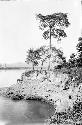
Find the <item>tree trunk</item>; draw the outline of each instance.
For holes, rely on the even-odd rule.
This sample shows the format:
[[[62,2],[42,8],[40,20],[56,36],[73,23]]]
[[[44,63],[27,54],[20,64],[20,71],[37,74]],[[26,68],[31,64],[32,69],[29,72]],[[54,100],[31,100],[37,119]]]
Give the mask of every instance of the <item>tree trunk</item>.
[[[42,71],[43,66],[43,62],[42,60],[41,69]]]
[[[34,70],[34,63],[33,65],[33,72]]]
[[[51,49],[51,27],[50,29],[50,51]]]
[[[50,29],[50,54],[49,63],[48,70],[50,70],[50,64],[51,52],[51,27]]]

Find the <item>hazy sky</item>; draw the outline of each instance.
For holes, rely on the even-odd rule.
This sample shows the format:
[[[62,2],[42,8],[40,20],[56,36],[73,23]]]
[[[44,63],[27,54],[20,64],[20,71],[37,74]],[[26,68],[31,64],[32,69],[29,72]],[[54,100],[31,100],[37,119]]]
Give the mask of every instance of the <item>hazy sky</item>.
[[[62,47],[63,50],[66,57],[70,57],[68,56],[73,52],[75,52],[75,47],[78,41],[78,37],[82,36],[81,35],[82,24],[82,20],[81,13],[82,13],[81,6],[81,1],[79,0],[13,0],[11,1],[0,1],[0,63],[7,63],[20,62],[24,62],[26,57],[26,51],[30,48],[35,47],[33,48],[38,47],[45,44],[47,45],[49,44],[49,40],[47,40],[47,41],[42,38],[42,32],[38,27],[39,24],[35,17],[36,15],[40,13],[44,15],[48,14],[52,14],[58,12],[63,12],[68,13],[69,20],[71,24],[66,30],[68,38],[62,39],[61,44],[58,43],[58,45],[55,43],[57,43],[55,39],[52,40],[52,44],[58,46],[56,47]]]

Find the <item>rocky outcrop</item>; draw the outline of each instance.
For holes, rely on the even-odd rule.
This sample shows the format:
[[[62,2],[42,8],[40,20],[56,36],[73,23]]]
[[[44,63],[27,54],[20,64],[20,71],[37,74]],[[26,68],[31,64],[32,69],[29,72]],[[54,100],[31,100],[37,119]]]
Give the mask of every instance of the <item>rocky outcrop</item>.
[[[25,76],[24,74],[22,82],[20,82],[8,88],[7,87],[4,93],[5,96],[14,100],[28,99],[30,96],[30,98],[37,97],[35,98],[39,97],[49,101],[55,105],[56,107],[57,112],[66,110],[70,105],[71,107],[72,101],[73,100],[69,99],[69,95],[70,95],[69,89],[65,89],[66,82],[69,80],[68,74],[64,73],[49,71],[42,71],[41,74],[40,72],[36,78],[36,72],[35,72],[29,76]]]
[[[34,71],[29,74],[29,72],[25,71],[27,72],[23,73],[22,80],[21,80],[16,84],[12,85],[12,86],[1,89],[0,88],[0,93],[1,95],[11,99],[15,101],[18,101],[23,99],[26,100],[30,99],[33,100],[39,100],[48,102],[52,104],[54,104],[55,112],[55,113],[50,120],[51,123],[55,123],[55,117],[60,117],[61,121],[61,122],[66,119],[62,118],[65,116],[67,118],[65,122],[71,123],[70,122],[72,121],[73,123],[73,119],[75,120],[74,118],[72,119],[73,116],[70,115],[72,114],[76,115],[74,111],[74,106],[76,103],[77,102],[82,102],[82,83],[79,83],[78,86],[76,86],[75,81],[71,80],[68,74],[64,72],[65,73],[58,71],[59,72],[51,71],[44,70],[40,72],[38,71]],[[70,116],[70,120],[68,119],[68,115]],[[71,109],[71,111],[68,110]],[[62,114],[63,113],[65,114]],[[80,116],[80,113],[79,114]],[[77,116],[78,118],[78,115]]]

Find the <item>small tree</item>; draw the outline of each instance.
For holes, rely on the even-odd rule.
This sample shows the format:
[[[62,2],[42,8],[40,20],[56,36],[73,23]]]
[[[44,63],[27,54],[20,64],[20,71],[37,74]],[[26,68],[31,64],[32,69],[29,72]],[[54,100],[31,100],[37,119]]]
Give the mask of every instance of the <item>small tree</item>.
[[[68,62],[69,62],[69,66],[72,67],[76,67],[77,65],[77,59],[75,53],[72,53],[70,56],[70,58]]]
[[[34,70],[34,66],[38,65],[38,61],[36,60],[35,51],[33,49],[29,49],[27,53],[28,53],[27,56],[26,61],[25,61],[27,64],[32,63],[33,70]]]
[[[66,58],[64,57],[64,53],[63,52],[59,50],[58,52],[58,56],[61,60],[62,58],[62,64],[58,66],[61,67],[66,66]]]
[[[46,55],[45,57],[46,50],[45,46],[41,46],[40,48],[36,50],[38,52],[38,56],[39,58],[37,59],[41,61],[41,69],[42,69],[44,61],[46,60]]]
[[[51,52],[52,52],[50,57],[49,48],[49,47],[43,46],[38,49],[37,50],[39,53],[39,58],[40,56],[39,60],[41,63],[41,70],[42,68],[43,67],[45,62],[47,62],[47,65],[49,63],[48,59],[49,61],[51,57],[51,63],[53,66],[54,67],[57,62],[57,66],[58,64],[63,65],[61,64],[65,63],[65,60],[66,62],[64,55],[63,57],[63,52],[61,50],[57,49],[54,47],[51,48]],[[48,66],[48,68],[49,68],[49,67]]]

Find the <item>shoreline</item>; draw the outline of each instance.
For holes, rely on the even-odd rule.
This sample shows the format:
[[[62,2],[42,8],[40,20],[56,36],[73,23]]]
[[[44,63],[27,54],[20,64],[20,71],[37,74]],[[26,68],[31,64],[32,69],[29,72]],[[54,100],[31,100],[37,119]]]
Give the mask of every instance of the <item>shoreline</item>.
[[[78,93],[79,95],[79,90],[80,86],[82,89],[82,87],[80,83],[79,87],[73,88],[75,87],[73,87],[75,83],[71,81],[69,81],[69,74],[65,73],[65,70],[64,73],[59,71],[58,72],[50,71],[50,72],[48,71],[46,72],[50,74],[46,74],[48,75],[47,76],[44,73],[46,71],[44,71],[38,75],[37,80],[36,77],[36,72],[37,71],[33,72],[32,76],[28,76],[28,72],[26,77],[24,73],[22,84],[21,82],[20,84],[20,82],[15,84],[16,85],[9,86],[11,87],[0,88],[0,93],[2,97],[5,97],[10,99],[14,101],[29,100],[34,100],[46,102],[53,104],[56,112],[58,113],[56,114],[64,112],[65,113],[67,112],[69,107],[72,109],[73,107],[73,102],[74,104],[77,98]],[[67,82],[71,84],[73,86],[71,86],[65,90],[64,89],[65,86]],[[43,78],[46,80],[42,81],[42,80]],[[49,78],[47,79],[44,78],[46,78],[47,77]],[[50,77],[48,77],[48,76],[51,75],[50,76]],[[50,78],[51,82],[49,80]],[[81,99],[81,94],[80,97]],[[70,99],[69,97],[70,95]]]

